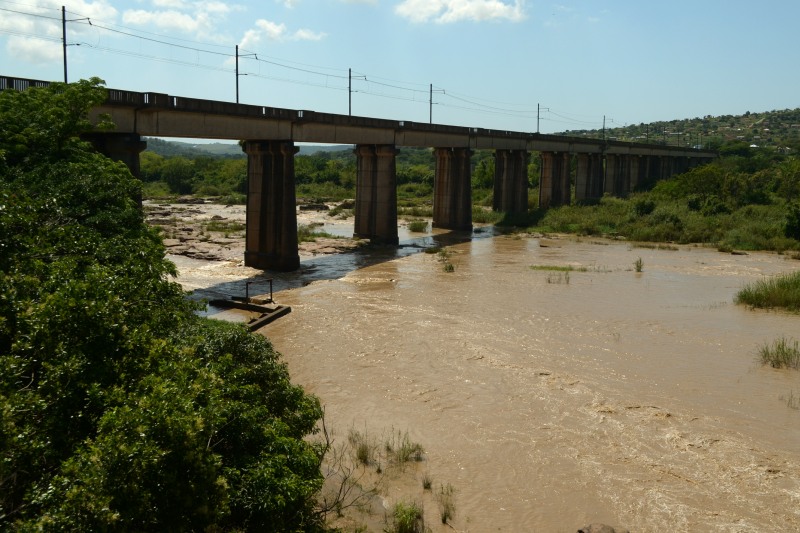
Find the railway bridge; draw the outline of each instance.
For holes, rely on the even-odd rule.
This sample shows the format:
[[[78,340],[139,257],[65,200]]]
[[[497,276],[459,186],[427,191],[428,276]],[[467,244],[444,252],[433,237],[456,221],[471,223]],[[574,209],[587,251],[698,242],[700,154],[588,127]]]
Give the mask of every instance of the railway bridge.
[[[546,207],[569,204],[573,187],[576,201],[598,199],[604,195],[627,196],[639,183],[667,178],[717,157],[715,152],[680,147],[392,120],[188,98],[159,93],[108,89],[108,99],[90,113],[96,122],[102,114],[109,114],[117,130],[92,134],[90,139],[99,152],[127,164],[135,176],[139,173],[139,154],[147,145],[142,136],[240,140],[248,159],[248,179],[245,264],[258,269],[288,271],[299,268],[294,168],[295,142],[353,144],[357,160],[355,236],[392,244],[398,244],[395,158],[399,147],[433,147],[435,159],[433,226],[455,230],[468,230],[472,228],[471,173],[470,157],[474,150],[495,151],[494,210],[512,213],[527,212],[528,186],[527,168],[532,153],[538,153],[540,164],[539,206]],[[48,82],[0,76],[0,90],[45,86]]]

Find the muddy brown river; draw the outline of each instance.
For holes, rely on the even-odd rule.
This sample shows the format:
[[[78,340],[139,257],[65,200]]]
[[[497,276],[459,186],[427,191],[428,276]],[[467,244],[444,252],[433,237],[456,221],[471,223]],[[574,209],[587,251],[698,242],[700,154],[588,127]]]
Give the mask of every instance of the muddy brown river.
[[[775,254],[731,255],[696,247],[665,250],[635,248],[626,243],[550,238],[495,236],[448,246],[454,271],[447,273],[434,253],[388,254],[367,265],[276,293],[277,302],[292,306],[292,313],[262,330],[284,356],[293,379],[323,400],[328,426],[367,428],[377,434],[388,427],[405,429],[426,450],[425,469],[435,481],[450,482],[456,490],[456,514],[449,527],[438,524],[435,509],[425,509],[432,531],[574,531],[592,521],[624,526],[633,532],[692,531],[799,531],[800,519],[800,371],[764,368],[754,360],[758,347],[783,336],[800,338],[800,316],[776,312],[755,311],[733,304],[734,293],[746,283],[765,276],[800,269],[800,263]],[[573,266],[574,271],[533,270],[534,265]],[[308,274],[326,269],[313,263],[303,264]],[[196,265],[178,264],[190,279]],[[401,497],[390,490],[385,495],[387,505]],[[643,273],[633,271],[637,258],[643,261]]]

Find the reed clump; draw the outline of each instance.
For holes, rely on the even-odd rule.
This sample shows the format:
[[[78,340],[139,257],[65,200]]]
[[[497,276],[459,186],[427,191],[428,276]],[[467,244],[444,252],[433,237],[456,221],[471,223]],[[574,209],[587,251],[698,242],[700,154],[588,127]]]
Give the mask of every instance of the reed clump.
[[[756,308],[763,308],[768,309],[779,308],[794,312],[800,312],[800,271],[780,275],[757,281],[746,286],[737,293],[735,300],[736,304],[744,304]]]
[[[769,365],[774,368],[783,368],[800,369],[800,342],[782,337],[770,343],[761,346],[758,353],[759,360],[764,365]]]
[[[391,523],[385,531],[389,533],[422,533],[426,530],[424,520],[424,515],[422,507],[415,502],[408,503],[406,502],[398,502],[393,507],[391,513]]]
[[[423,233],[427,231],[428,227],[428,221],[424,220],[417,219],[409,221],[408,226],[409,231],[417,233]]]

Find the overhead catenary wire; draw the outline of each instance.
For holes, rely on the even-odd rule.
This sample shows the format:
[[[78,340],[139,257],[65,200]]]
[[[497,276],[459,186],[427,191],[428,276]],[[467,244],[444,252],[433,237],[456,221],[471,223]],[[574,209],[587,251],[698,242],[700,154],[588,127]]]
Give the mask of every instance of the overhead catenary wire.
[[[81,24],[90,26],[96,31],[106,32],[133,39],[195,53],[198,57],[193,61],[183,60],[152,53],[143,53],[81,40],[70,44],[81,45],[88,49],[129,57],[135,57],[149,61],[172,64],[212,71],[231,73],[284,83],[342,91],[376,97],[409,102],[423,102],[429,103],[431,119],[433,105],[479,114],[519,118],[525,120],[538,117],[537,110],[532,109],[529,103],[512,103],[462,94],[438,87],[436,92],[442,96],[433,102],[433,85],[390,79],[346,69],[301,63],[272,57],[247,50],[247,54],[238,57],[244,64],[259,65],[258,71],[247,71],[240,73],[233,68],[225,66],[225,62],[235,60],[234,47],[173,37],[117,25],[85,17],[68,21],[72,24]],[[549,115],[541,120],[572,125],[596,126],[600,120],[580,120],[547,108]],[[0,11],[58,22],[58,17],[16,9],[0,7]],[[290,76],[281,76],[274,72],[268,75],[261,72],[261,66],[268,66],[306,75],[303,79]],[[0,29],[0,33],[40,39],[55,42],[60,39],[14,30]],[[202,55],[221,58],[224,63],[214,65],[199,60]],[[14,5],[22,5],[12,2],[3,2]],[[71,16],[82,16],[71,12]]]

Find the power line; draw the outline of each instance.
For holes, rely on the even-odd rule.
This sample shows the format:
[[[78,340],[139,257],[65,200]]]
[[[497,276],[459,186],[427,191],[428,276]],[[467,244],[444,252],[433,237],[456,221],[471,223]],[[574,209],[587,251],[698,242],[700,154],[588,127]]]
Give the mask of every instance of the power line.
[[[156,33],[137,30],[87,18],[67,21],[67,22],[88,25],[97,30],[187,51],[217,57],[227,60],[235,57],[261,65],[268,65],[313,76],[324,78],[323,82],[263,74],[259,71],[240,74],[273,81],[336,90],[345,90],[371,96],[409,102],[422,102],[427,99],[432,109],[433,103],[433,86],[358,73],[355,80],[349,72],[333,67],[312,65],[264,56],[260,57],[256,51],[243,57],[224,50],[222,45],[175,38]],[[518,104],[465,95],[437,88],[437,92],[464,105],[440,101],[435,103],[442,106],[476,113],[527,119],[534,113],[529,104]],[[74,44],[102,52],[143,59],[156,62],[173,64],[213,71],[230,73],[235,71],[222,65],[215,66],[196,61],[182,60],[80,41]],[[551,114],[562,119],[550,121],[571,124],[597,125],[597,121],[580,120],[549,110]],[[47,15],[0,7],[0,11],[55,21],[60,19]],[[56,42],[56,38],[39,36],[29,33],[11,30],[0,30],[0,33],[41,39]],[[329,82],[333,80],[348,80],[348,87]],[[352,80],[364,85],[353,89]],[[383,88],[394,92],[377,90]]]

